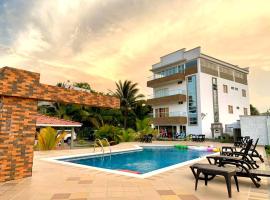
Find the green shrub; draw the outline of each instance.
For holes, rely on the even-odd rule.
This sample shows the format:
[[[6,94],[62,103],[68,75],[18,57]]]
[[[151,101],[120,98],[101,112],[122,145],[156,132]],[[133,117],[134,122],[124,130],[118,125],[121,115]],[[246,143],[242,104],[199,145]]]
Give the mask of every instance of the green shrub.
[[[159,132],[151,127],[151,122],[150,118],[146,118],[142,120],[137,119],[136,122],[136,126],[138,134],[137,135],[138,137],[136,138],[140,138],[144,136],[145,135],[151,134],[155,137],[156,137],[158,133]]]
[[[228,134],[226,134],[226,133],[222,135],[220,139],[220,142],[223,143],[233,143],[233,137]]]
[[[122,130],[121,141],[122,142],[128,142],[135,141],[136,137],[137,139],[137,133],[132,129],[130,128],[126,130]]]
[[[110,125],[105,125],[101,127],[95,132],[95,137],[98,139],[108,138],[107,139],[109,142],[114,141],[115,143],[119,143],[121,140],[121,129],[117,127]]]
[[[265,150],[267,155],[270,155],[270,145],[265,145]]]
[[[62,133],[57,135],[57,131],[54,129],[50,127],[46,127],[41,129],[39,134],[38,137],[38,146],[39,150],[51,150],[56,148],[59,143],[63,140],[66,134],[66,132],[62,132]]]

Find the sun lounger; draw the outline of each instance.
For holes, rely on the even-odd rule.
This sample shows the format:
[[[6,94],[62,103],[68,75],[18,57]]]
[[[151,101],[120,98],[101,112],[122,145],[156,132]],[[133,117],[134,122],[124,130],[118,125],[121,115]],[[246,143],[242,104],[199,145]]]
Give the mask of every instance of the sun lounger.
[[[230,156],[237,155],[240,153],[238,152],[243,153],[245,150],[245,148],[243,148],[239,151],[236,150],[236,147],[231,147],[226,146],[222,147],[221,155],[225,155]],[[260,155],[256,149],[259,139],[258,137],[254,145],[252,145],[249,152],[248,153],[249,156],[253,158],[258,158],[262,161],[260,162],[264,162],[264,160],[262,156],[263,155]]]
[[[237,188],[238,193],[239,191],[239,187],[237,178],[236,173],[236,167],[219,167],[215,165],[206,164],[202,164],[196,163],[190,167],[195,178],[195,190],[197,190],[198,180],[200,179],[204,179],[206,186],[209,179],[208,178],[209,175],[213,177],[215,177],[216,175],[220,175],[225,177],[227,188],[229,198],[231,198],[232,194],[231,193],[231,178],[233,175]],[[204,178],[200,177],[201,172],[204,176]]]
[[[249,140],[246,147],[243,152],[234,152],[229,155],[228,151],[226,151],[226,154],[228,155],[221,155],[207,156],[207,158],[210,164],[213,164],[218,165],[225,160],[233,160],[235,161],[244,160],[249,163],[250,167],[251,165],[253,169],[255,169],[259,167],[259,166],[256,162],[252,157],[248,155],[248,151],[249,152],[252,145],[252,141],[254,140]]]
[[[215,165],[220,167],[223,166],[233,166],[237,167],[236,174],[237,176],[250,178],[256,187],[260,187],[259,181],[261,180],[260,176],[266,177],[270,177],[270,171],[268,170],[260,170],[256,167],[254,167],[254,163],[248,159],[244,155],[247,155],[250,149],[252,142],[253,141],[249,141],[246,147],[245,151],[242,156],[235,157],[233,156],[208,156],[207,158],[209,162],[209,164]],[[211,161],[215,160],[214,161],[214,162]]]
[[[237,147],[239,147],[244,148],[247,144],[247,143],[250,139],[250,137],[248,136],[244,136],[246,137],[238,137],[236,141],[234,142],[234,146]]]

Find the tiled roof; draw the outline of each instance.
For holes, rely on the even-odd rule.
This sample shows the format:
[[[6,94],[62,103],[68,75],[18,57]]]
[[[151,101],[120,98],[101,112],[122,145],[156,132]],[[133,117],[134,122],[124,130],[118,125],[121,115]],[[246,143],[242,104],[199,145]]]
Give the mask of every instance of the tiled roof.
[[[81,127],[82,125],[81,123],[73,121],[61,119],[56,117],[54,117],[38,114],[37,117],[36,126],[41,127],[47,126],[56,127]]]

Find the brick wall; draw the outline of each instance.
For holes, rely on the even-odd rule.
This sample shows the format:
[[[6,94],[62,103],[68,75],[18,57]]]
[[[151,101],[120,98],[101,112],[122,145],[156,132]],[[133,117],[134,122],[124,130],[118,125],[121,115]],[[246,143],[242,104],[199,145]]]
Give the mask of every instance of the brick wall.
[[[37,113],[37,100],[31,99],[26,99],[15,97],[1,97],[2,109],[1,107],[0,125],[0,182],[5,181],[31,176],[32,172],[33,154],[34,137],[36,129],[36,121],[35,117]]]
[[[91,106],[100,107],[118,108],[120,104],[119,100],[113,97],[95,94],[52,86],[39,83],[40,78],[40,74],[8,67],[0,68],[0,99],[1,103],[0,110],[0,182],[12,180],[32,176],[33,154],[33,149],[36,126],[37,104],[38,100],[55,101],[87,105]]]
[[[119,100],[114,97],[97,94],[58,87],[39,83],[40,77],[38,73],[31,72],[8,67],[5,67],[0,70],[0,95],[21,97],[30,98],[49,101],[54,101],[66,103],[70,103],[87,105],[91,106],[104,107],[112,108],[119,107]]]

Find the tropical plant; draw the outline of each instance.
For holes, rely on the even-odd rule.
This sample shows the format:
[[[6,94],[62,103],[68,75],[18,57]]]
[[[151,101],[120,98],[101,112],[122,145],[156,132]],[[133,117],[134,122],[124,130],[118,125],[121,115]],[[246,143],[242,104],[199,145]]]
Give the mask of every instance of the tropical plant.
[[[85,89],[91,91],[92,91],[90,84],[86,82],[76,82],[72,84],[74,85],[72,86],[79,88]]]
[[[142,135],[152,134],[154,136],[158,135],[157,134],[157,130],[153,129],[151,126],[151,120],[150,118],[146,118],[142,120],[137,119],[136,122],[136,127],[138,134],[139,132],[140,137],[144,136]]]
[[[39,150],[50,150],[55,149],[58,144],[63,140],[66,134],[66,132],[62,132],[61,134],[57,134],[57,131],[54,129],[50,127],[46,127],[41,129],[39,134],[38,137],[38,146]]]
[[[128,114],[134,107],[136,103],[139,99],[144,97],[144,95],[143,94],[139,94],[139,89],[137,88],[138,84],[136,83],[132,83],[131,81],[125,80],[123,83],[121,80],[115,83],[117,88],[115,92],[113,94],[120,99],[120,106],[124,119],[124,126],[125,130],[127,128],[127,124]]]
[[[114,141],[115,143],[119,143],[121,140],[121,129],[117,127],[111,125],[107,125],[107,124],[103,126],[98,129],[95,133],[95,137],[99,139],[107,138],[109,142]]]
[[[253,115],[260,115],[260,113],[256,107],[251,104],[250,105],[250,114]]]
[[[129,142],[133,141],[137,138],[137,134],[136,133],[133,129],[129,128],[125,130],[123,128],[122,133],[121,137],[120,135],[121,141],[122,142]]]
[[[265,145],[265,151],[268,156],[270,156],[270,145]]]

